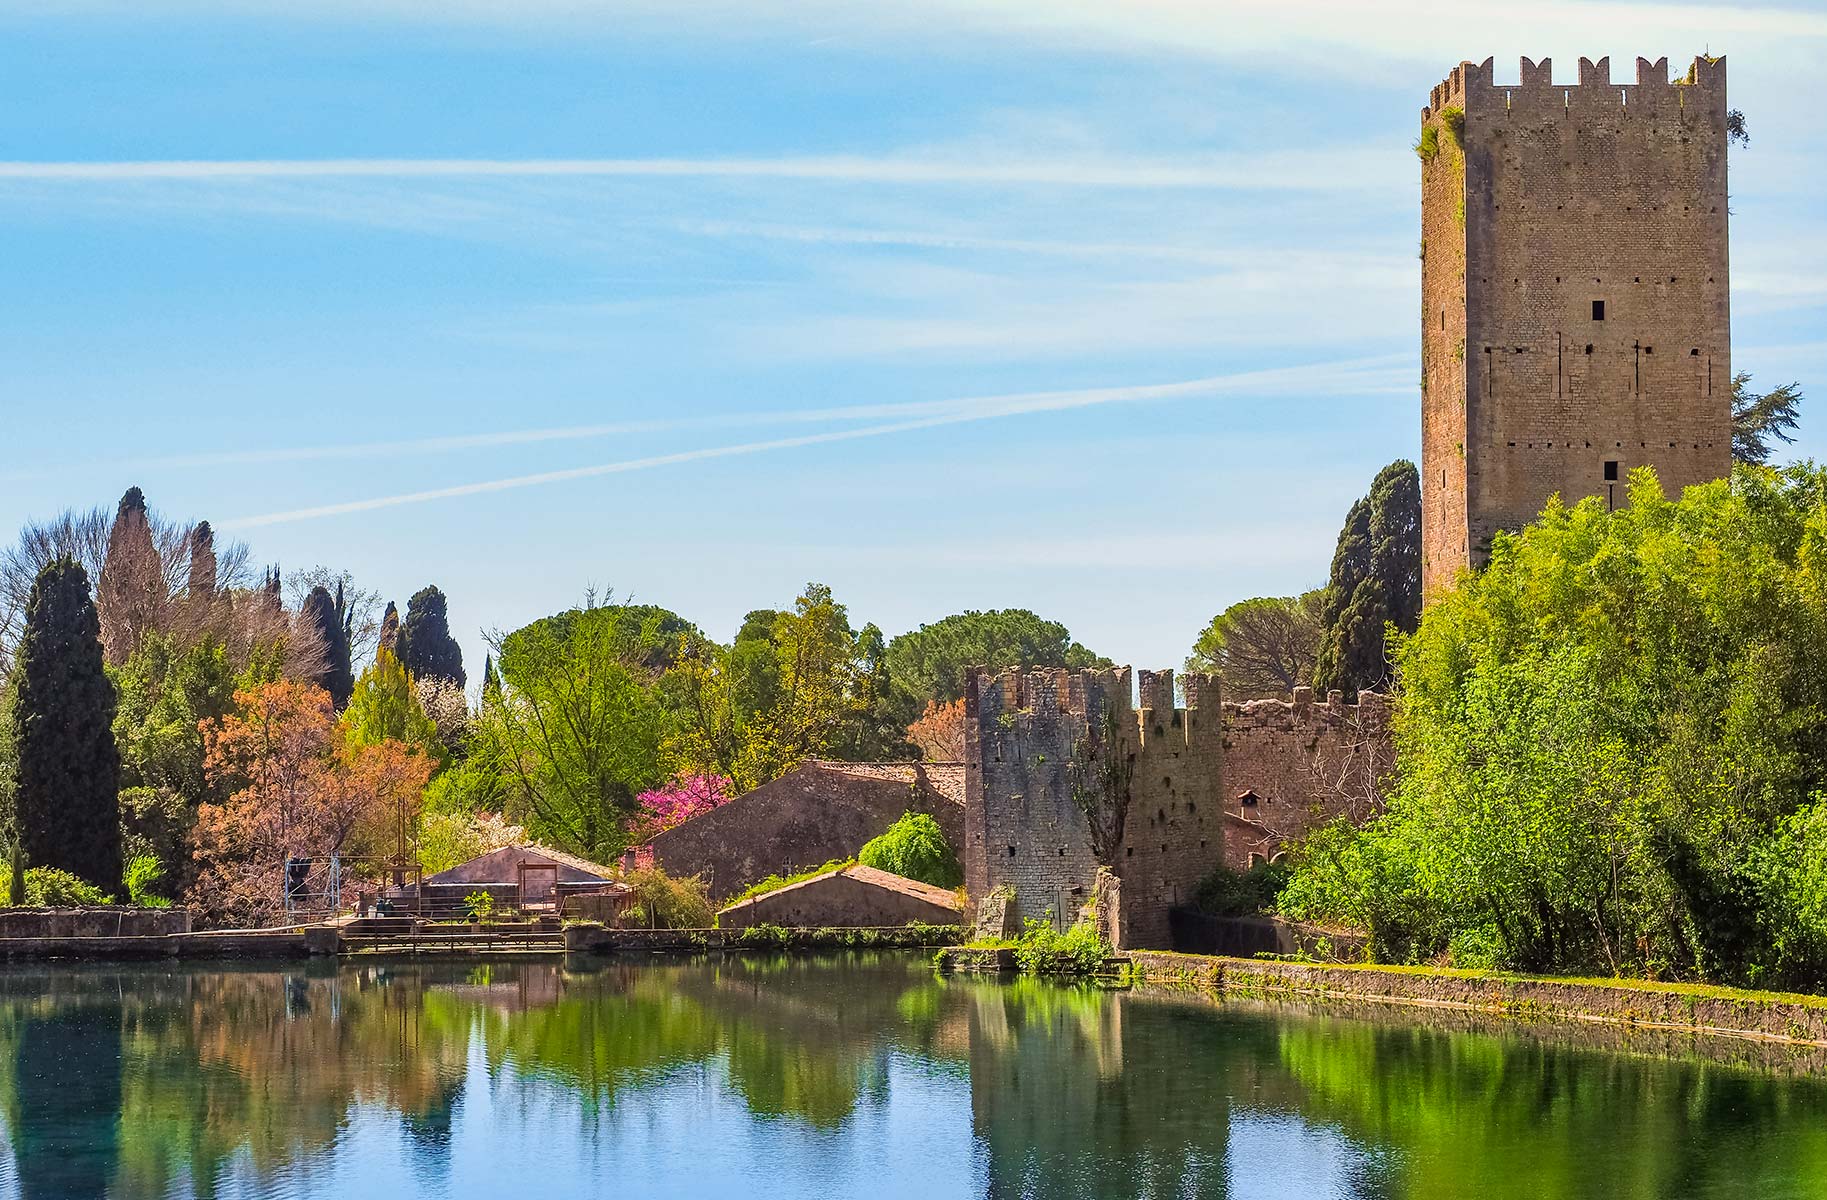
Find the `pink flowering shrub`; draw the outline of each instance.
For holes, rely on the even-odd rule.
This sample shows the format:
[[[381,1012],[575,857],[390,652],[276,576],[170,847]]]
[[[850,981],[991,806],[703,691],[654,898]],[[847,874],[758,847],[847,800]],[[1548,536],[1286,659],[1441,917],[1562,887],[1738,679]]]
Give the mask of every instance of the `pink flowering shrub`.
[[[685,821],[713,810],[731,799],[731,780],[717,775],[690,775],[679,777],[663,787],[641,793],[637,798],[640,811],[640,824],[644,835],[649,836],[674,828]]]

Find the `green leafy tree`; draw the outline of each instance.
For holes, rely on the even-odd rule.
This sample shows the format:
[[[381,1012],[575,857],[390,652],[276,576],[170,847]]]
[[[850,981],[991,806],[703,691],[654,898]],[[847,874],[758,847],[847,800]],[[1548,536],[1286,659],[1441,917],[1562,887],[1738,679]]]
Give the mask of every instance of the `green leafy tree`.
[[[300,613],[300,624],[322,647],[322,667],[308,681],[322,688],[331,698],[332,704],[339,710],[348,704],[354,684],[347,631],[344,620],[333,597],[326,587],[320,585],[312,588],[306,598]]]
[[[897,723],[903,728],[920,717],[929,701],[941,704],[963,697],[964,671],[974,665],[997,671],[1013,668],[1059,667],[1078,668],[1107,666],[1111,663],[1072,640],[1066,627],[1022,608],[958,613],[893,638],[887,646],[884,661],[891,681],[889,697]]]
[[[26,607],[24,629],[18,652],[15,719],[18,750],[16,819],[26,864],[66,870],[99,887],[111,890],[119,885],[123,869],[118,799],[120,760],[112,730],[117,697],[104,669],[99,623],[86,572],[72,560],[61,559],[41,570]]]
[[[123,666],[109,671],[118,699],[113,728],[121,756],[120,801],[126,859],[155,858],[165,871],[158,885],[172,896],[188,884],[191,866],[187,840],[199,804],[222,798],[206,777],[203,726],[232,711],[237,674],[226,647],[209,634],[187,647],[168,635],[148,634]]]
[[[1798,383],[1792,382],[1761,394],[1750,391],[1750,373],[1734,374],[1732,400],[1732,449],[1735,462],[1758,465],[1766,463],[1775,451],[1774,440],[1791,445],[1795,440],[1791,432],[1797,426],[1803,397]]]
[[[882,834],[864,845],[857,858],[861,864],[940,887],[953,888],[960,886],[963,879],[961,866],[936,819],[929,814],[909,812],[901,817]]]
[[[383,646],[355,684],[350,701],[341,718],[346,736],[353,744],[367,746],[378,745],[390,739],[421,750],[440,763],[448,760],[449,752],[435,724],[423,708],[413,680],[397,658]]]
[[[1237,602],[1216,616],[1200,634],[1185,665],[1187,671],[1219,677],[1227,698],[1239,700],[1287,695],[1295,687],[1311,684],[1323,627],[1320,619],[1326,590],[1317,589],[1296,597],[1262,597]]]
[[[1749,467],[1669,501],[1646,468],[1631,474],[1628,505],[1610,513],[1598,498],[1568,508],[1555,501],[1522,533],[1494,538],[1490,566],[1438,600],[1399,651],[1403,702],[1397,712],[1398,771],[1386,813],[1360,830],[1332,827],[1307,842],[1279,904],[1284,912],[1367,927],[1382,957],[1422,961],[1445,952],[1462,965],[1679,977],[1813,988],[1827,981],[1827,862],[1819,850],[1827,773],[1827,471],[1809,465],[1780,471]]]
[[[1350,696],[1361,690],[1387,690],[1391,681],[1385,630],[1392,625],[1399,634],[1414,632],[1421,609],[1420,490],[1418,473],[1411,461],[1399,460],[1379,471],[1368,494],[1353,504],[1337,543],[1321,616],[1323,627],[1312,683],[1319,692],[1340,688]]]
[[[661,689],[674,725],[668,737],[668,757],[676,773],[714,773],[730,778],[740,792],[777,777],[810,758],[858,761],[912,758],[914,751],[884,698],[888,679],[884,639],[873,624],[853,631],[846,610],[826,585],[811,583],[788,610],[757,610],[747,615],[732,647],[722,647],[699,634],[682,641],[675,664],[661,679]]]
[[[656,688],[642,662],[642,643],[630,640],[623,625],[586,607],[569,623],[537,622],[495,643],[504,688],[499,702],[485,705],[473,728],[471,761],[496,762],[506,775],[509,814],[535,836],[592,857],[611,856],[624,848],[638,793],[659,784],[666,776],[659,751],[667,724]]]
[[[461,687],[466,684],[461,651],[449,628],[446,596],[436,586],[428,585],[410,597],[405,618],[399,629],[398,656],[409,674],[417,678],[438,678],[451,680]]]

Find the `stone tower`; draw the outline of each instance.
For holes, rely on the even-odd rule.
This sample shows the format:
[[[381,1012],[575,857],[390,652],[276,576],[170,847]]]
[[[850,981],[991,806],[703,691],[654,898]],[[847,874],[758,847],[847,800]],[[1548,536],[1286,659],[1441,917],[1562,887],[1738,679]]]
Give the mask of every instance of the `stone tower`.
[[[1425,591],[1431,599],[1465,566],[1484,564],[1494,532],[1528,524],[1555,492],[1569,504],[1593,494],[1621,504],[1630,469],[1650,465],[1669,494],[1729,473],[1731,381],[1727,233],[1726,61],[1701,57],[1682,80],[1669,82],[1667,62],[1638,59],[1636,84],[1611,83],[1609,59],[1581,60],[1578,86],[1555,85],[1549,61],[1522,60],[1520,86],[1497,86],[1491,61],[1461,64],[1434,91],[1422,114],[1423,542]]]

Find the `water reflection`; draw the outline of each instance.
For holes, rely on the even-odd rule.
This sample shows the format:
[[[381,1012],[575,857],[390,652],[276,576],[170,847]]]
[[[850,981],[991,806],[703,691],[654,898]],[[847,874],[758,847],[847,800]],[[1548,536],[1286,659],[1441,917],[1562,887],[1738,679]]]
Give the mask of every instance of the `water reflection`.
[[[12,969],[0,975],[0,1105],[15,1170],[0,1192],[21,1197],[611,1195],[1118,1197],[1800,1196],[1827,1193],[1827,1087],[1817,1078],[1578,1046],[1540,1032],[1423,1029],[1403,1013],[1370,1018],[1229,1007],[1020,981],[940,980],[917,957],[856,955],[822,960],[753,958],[632,966],[570,961],[358,965],[324,969]]]

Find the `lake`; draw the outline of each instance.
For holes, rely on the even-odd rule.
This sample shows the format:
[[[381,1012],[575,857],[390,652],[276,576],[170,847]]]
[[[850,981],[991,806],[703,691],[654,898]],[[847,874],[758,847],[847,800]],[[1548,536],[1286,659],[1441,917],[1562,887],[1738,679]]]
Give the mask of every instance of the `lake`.
[[[851,1197],[1442,1197],[1811,1197],[1827,1195],[1827,1088],[1818,1059],[1755,1046],[1567,1027],[1491,1025],[1422,1013],[1217,1003],[1181,995],[937,976],[922,956],[856,954],[815,959],[757,956],[634,965],[574,959],[416,962],[358,960],[293,967],[12,967],[0,972],[0,1196],[45,1197]]]

